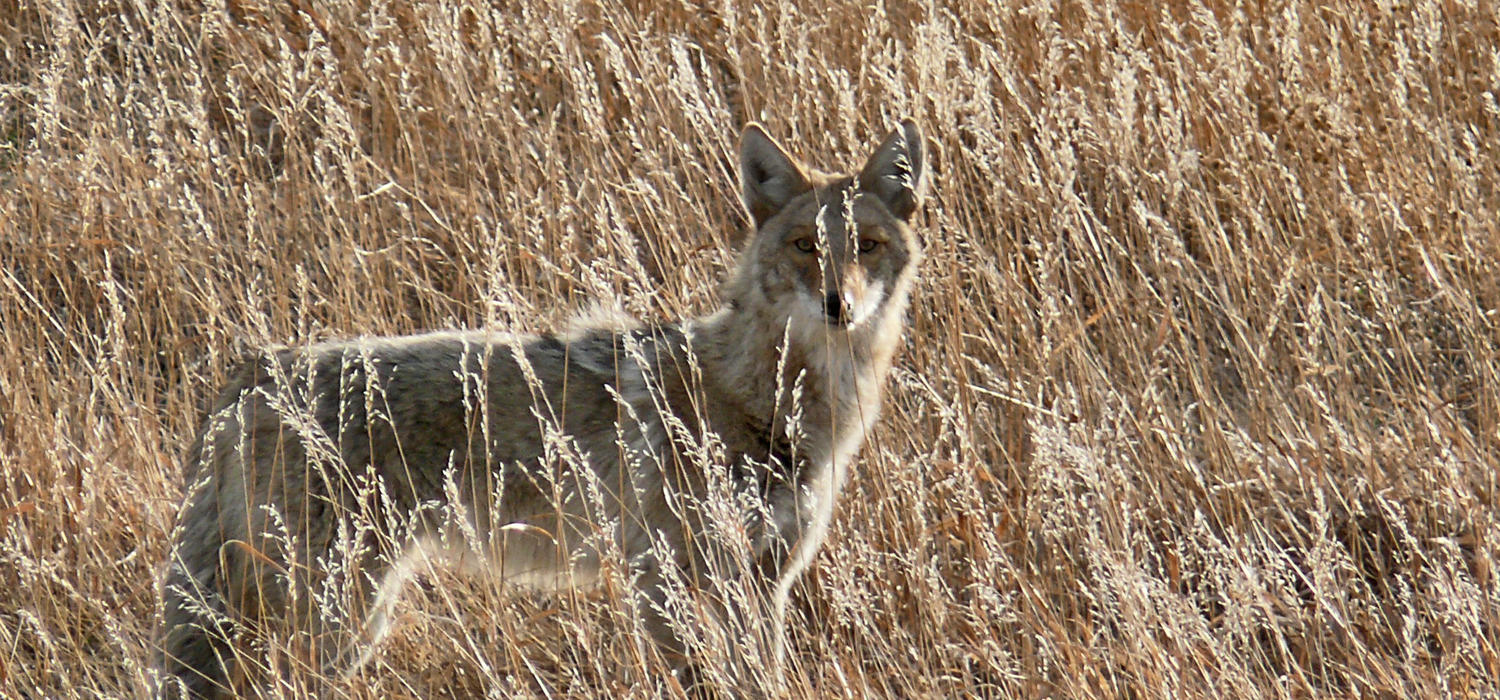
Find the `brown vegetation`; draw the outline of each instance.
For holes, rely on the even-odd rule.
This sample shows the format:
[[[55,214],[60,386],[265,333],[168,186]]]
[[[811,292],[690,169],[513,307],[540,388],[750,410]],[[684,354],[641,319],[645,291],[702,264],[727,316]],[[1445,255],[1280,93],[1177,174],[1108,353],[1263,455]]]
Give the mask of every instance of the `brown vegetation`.
[[[755,119],[800,151],[847,163],[903,115],[918,118],[937,145],[936,179],[920,222],[928,254],[881,426],[864,452],[827,546],[799,588],[789,697],[1497,695],[1500,422],[1500,31],[1493,3],[1187,5],[914,3],[669,6],[517,1],[371,4],[328,2],[35,3],[0,0],[0,697],[134,696],[146,685],[160,565],[181,491],[179,458],[216,386],[243,351],[266,344],[457,326],[557,327],[589,300],[612,297],[645,319],[705,313],[745,226],[732,158],[739,127]],[[591,597],[512,596],[493,585],[440,578],[410,596],[395,636],[352,691],[353,697],[649,697],[659,670],[619,621],[630,610],[610,591]]]

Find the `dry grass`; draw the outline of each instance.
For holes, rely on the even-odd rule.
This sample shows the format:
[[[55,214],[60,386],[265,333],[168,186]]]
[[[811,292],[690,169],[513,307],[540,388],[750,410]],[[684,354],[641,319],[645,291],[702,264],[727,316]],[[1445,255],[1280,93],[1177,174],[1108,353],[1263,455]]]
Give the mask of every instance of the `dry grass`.
[[[1494,4],[1350,2],[1159,8],[1148,2],[919,5],[915,3],[640,7],[513,0],[419,4],[231,0],[225,5],[0,1],[0,697],[135,697],[146,684],[160,564],[181,490],[179,457],[234,358],[260,344],[458,326],[555,327],[589,299],[613,296],[644,318],[706,313],[743,229],[732,156],[739,127],[752,118],[823,165],[848,163],[902,114],[922,121],[942,152],[923,227],[928,257],[881,427],[866,448],[829,543],[797,593],[791,697],[1496,696],[1500,466],[1500,33]],[[402,625],[354,697],[646,697],[654,690],[612,597],[511,599],[481,585],[440,580],[412,593]]]

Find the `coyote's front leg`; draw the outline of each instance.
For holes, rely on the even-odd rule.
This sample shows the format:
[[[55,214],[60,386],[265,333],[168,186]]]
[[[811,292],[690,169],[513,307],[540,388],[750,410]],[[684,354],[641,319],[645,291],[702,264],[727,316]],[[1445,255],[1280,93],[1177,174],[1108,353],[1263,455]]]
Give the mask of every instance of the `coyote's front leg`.
[[[775,679],[781,673],[772,660],[774,650],[779,648],[781,631],[773,621],[778,618],[771,604],[777,583],[769,565],[733,566],[734,556],[728,547],[694,547],[694,556],[664,565],[652,556],[639,557],[633,567],[636,577],[636,605],[638,616],[656,648],[690,698],[732,698],[759,697],[748,689],[762,687],[769,671]],[[720,635],[727,658],[715,665],[701,651],[713,645],[704,635]]]

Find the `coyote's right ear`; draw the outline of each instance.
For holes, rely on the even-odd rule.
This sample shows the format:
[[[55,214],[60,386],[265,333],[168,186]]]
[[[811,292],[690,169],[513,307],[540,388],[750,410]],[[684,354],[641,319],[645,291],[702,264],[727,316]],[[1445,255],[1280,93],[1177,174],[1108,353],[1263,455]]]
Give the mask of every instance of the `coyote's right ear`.
[[[757,124],[751,122],[742,133],[740,153],[742,182],[744,203],[758,228],[794,198],[810,190],[811,186],[803,169]]]

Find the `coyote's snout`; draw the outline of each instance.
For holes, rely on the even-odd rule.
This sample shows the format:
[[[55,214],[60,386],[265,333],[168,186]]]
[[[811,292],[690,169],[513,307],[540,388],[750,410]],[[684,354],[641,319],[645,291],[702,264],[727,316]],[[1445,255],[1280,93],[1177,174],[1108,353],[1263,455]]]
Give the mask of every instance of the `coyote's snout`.
[[[832,175],[803,167],[754,124],[745,130],[740,151],[744,202],[756,226],[723,293],[727,306],[712,315],[669,324],[616,323],[555,336],[517,336],[484,330],[359,339],[268,351],[233,374],[186,457],[187,490],[166,572],[160,664],[164,697],[230,697],[269,672],[242,640],[276,624],[302,631],[314,668],[333,676],[354,673],[378,642],[402,582],[422,557],[437,557],[510,582],[554,588],[589,585],[611,560],[629,566],[639,620],[665,659],[678,669],[691,668],[700,625],[769,620],[777,659],[788,589],[820,545],[849,465],[878,412],[882,384],[898,344],[920,250],[910,224],[924,193],[926,156],[922,134],[909,120],[890,133],[855,175]],[[682,595],[701,596],[691,625],[678,612]],[[718,581],[748,581],[737,597],[713,593]]]

